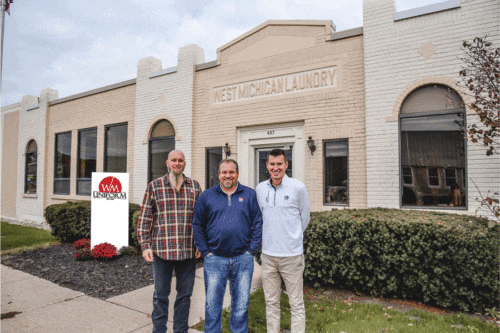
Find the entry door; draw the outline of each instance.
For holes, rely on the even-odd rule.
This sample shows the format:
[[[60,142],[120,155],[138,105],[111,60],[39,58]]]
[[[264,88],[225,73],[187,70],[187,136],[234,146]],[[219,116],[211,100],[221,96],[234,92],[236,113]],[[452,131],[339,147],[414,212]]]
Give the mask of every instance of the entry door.
[[[266,165],[268,153],[273,149],[277,148],[284,149],[288,163],[288,167],[286,171],[286,176],[292,177],[293,173],[292,157],[293,155],[293,146],[273,146],[275,147],[255,148],[256,154],[256,159],[255,157],[256,165],[256,174],[254,179],[256,179],[255,187],[261,182],[266,180],[270,178]]]

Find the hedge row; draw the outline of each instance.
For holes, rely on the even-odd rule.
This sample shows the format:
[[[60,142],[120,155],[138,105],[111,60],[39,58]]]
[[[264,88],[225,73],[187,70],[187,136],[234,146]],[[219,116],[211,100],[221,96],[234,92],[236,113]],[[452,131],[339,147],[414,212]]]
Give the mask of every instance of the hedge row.
[[[52,235],[57,237],[64,243],[69,243],[84,238],[90,239],[90,216],[91,218],[90,202],[83,201],[81,202],[69,202],[60,204],[56,204],[46,207],[44,214],[46,221],[51,227]],[[129,205],[129,246],[138,247],[137,239],[135,233],[135,229],[133,226],[133,213],[140,210],[140,206],[131,202]]]
[[[306,230],[304,237],[304,250],[306,263],[305,280],[316,285],[332,285],[336,287],[369,294],[375,297],[408,299],[418,301],[431,305],[464,311],[479,311],[496,306],[500,297],[499,288],[499,225],[488,225],[488,220],[473,217],[429,212],[380,209],[348,210],[313,214],[310,225]]]

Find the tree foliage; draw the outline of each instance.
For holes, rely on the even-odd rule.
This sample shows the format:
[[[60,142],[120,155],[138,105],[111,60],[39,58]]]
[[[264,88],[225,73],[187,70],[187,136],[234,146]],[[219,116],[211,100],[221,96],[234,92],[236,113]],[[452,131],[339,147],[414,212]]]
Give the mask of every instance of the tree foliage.
[[[463,47],[466,56],[460,59],[466,64],[459,73],[462,78],[463,83],[468,90],[473,100],[468,106],[479,116],[480,124],[473,124],[468,126],[467,133],[473,143],[482,143],[485,148],[487,157],[498,153],[500,130],[499,122],[500,108],[500,48],[494,48],[491,42],[487,41],[486,35],[484,38],[476,37],[472,43],[464,40]],[[481,199],[481,206],[486,206],[493,214],[500,222],[499,193],[488,193],[488,196],[483,196],[480,191]]]
[[[483,126],[478,126],[475,124],[468,126],[468,133],[473,143],[482,142],[487,149],[486,154],[489,156],[494,154],[498,154],[498,139],[500,135],[499,117],[500,111],[500,89],[499,85],[500,73],[500,48],[496,48],[492,47],[492,43],[483,38],[475,37],[472,43],[465,41],[463,43],[463,48],[467,57],[462,58],[466,65],[459,73],[462,78],[464,84],[469,91],[474,101],[468,106],[476,112]]]

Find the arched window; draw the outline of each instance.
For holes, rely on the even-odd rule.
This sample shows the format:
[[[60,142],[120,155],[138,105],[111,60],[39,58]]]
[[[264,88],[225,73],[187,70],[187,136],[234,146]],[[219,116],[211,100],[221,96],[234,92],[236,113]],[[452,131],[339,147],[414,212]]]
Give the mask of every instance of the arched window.
[[[37,145],[35,140],[30,140],[27,146],[25,164],[25,194],[35,194],[37,187]]]
[[[148,159],[149,163],[148,178],[148,183],[155,179],[164,176],[167,172],[166,162],[169,152],[175,149],[175,130],[172,124],[167,120],[161,120],[155,124],[151,132],[149,140],[149,148]]]
[[[465,107],[462,99],[455,91],[445,85],[426,85],[415,90],[405,99],[402,105],[400,115],[401,169],[401,206],[466,207],[466,167],[464,130],[465,126]]]

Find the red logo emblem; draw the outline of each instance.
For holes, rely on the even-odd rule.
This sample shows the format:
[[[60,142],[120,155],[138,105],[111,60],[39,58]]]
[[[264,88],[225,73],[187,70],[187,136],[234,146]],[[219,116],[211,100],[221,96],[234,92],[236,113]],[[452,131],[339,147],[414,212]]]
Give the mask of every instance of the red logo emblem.
[[[104,178],[100,183],[98,188],[100,192],[109,193],[120,193],[122,190],[122,186],[120,182],[117,178],[110,176],[105,178]]]

